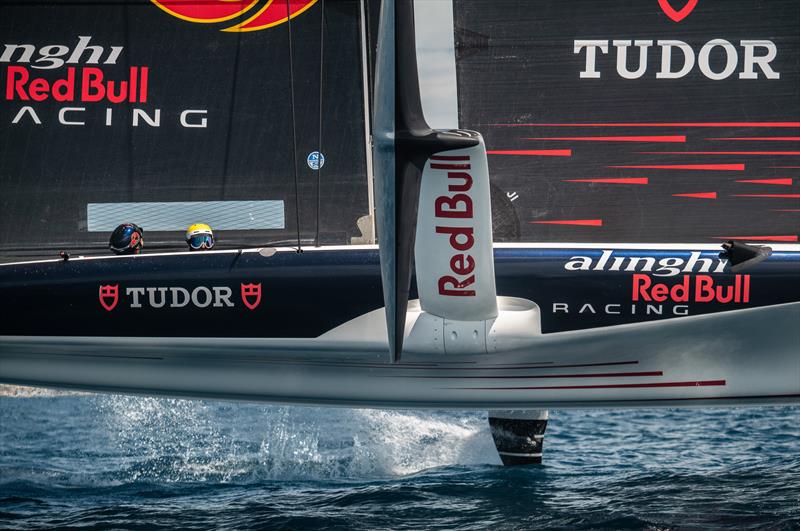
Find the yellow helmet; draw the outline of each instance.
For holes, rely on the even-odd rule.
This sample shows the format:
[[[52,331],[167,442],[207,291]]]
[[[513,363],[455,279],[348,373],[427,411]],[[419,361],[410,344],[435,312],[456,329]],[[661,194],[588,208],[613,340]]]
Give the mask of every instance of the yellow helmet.
[[[214,245],[214,238],[212,229],[209,225],[202,223],[196,223],[188,227],[185,234],[186,241],[192,251],[207,249],[211,249]]]

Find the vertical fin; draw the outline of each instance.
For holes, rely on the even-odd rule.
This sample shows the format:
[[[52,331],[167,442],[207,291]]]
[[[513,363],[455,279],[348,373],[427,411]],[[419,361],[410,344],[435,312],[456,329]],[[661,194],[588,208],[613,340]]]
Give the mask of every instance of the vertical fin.
[[[414,3],[410,0],[383,0],[381,11],[376,72],[374,136],[377,220],[385,307],[386,311],[390,356],[397,362],[401,356],[413,263],[413,256],[422,170],[429,157],[437,152],[474,146],[478,143],[476,139],[446,132],[432,130],[424,119],[420,99],[414,23]]]
[[[504,466],[512,466],[536,464],[541,464],[542,459],[544,435],[547,424],[548,410],[510,410],[508,411],[489,411],[489,423],[493,439],[499,455]]]
[[[395,339],[397,274],[395,266],[396,260],[395,248],[396,242],[395,214],[396,210],[395,189],[395,19],[394,0],[384,0],[381,4],[376,58],[375,81],[373,100],[373,154],[375,181],[375,193],[376,225],[379,247],[382,282],[388,334],[390,355],[395,361],[399,355]]]

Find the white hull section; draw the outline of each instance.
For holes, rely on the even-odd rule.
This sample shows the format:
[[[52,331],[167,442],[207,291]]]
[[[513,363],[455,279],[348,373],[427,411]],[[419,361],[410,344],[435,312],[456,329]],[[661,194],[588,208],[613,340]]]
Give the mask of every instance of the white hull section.
[[[447,408],[470,409],[532,409],[781,403],[800,402],[800,302],[782,305],[589,330],[541,335],[535,330],[488,354],[420,351],[411,337],[401,363],[389,363],[383,311],[373,312],[316,339],[115,338],[103,337],[1,337],[0,342],[0,382],[151,395],[367,407]],[[407,334],[425,314],[410,312]],[[485,341],[490,344],[491,328]]]

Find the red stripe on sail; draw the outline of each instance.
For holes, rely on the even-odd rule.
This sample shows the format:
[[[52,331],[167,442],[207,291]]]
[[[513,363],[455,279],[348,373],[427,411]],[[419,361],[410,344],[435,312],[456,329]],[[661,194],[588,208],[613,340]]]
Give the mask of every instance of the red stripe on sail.
[[[529,123],[509,124],[500,123],[488,124],[492,126],[515,127],[535,127],[539,126],[548,127],[751,127],[800,128],[800,122],[667,122],[665,123]]]
[[[563,182],[592,183],[624,184],[628,184],[645,185],[649,184],[649,178],[645,177],[646,178],[608,178],[586,179],[576,179],[564,180]]]
[[[668,136],[610,136],[588,137],[527,137],[522,139],[527,140],[543,140],[566,141],[594,141],[617,142],[652,142],[675,143],[682,143],[686,142],[686,137],[682,135],[672,135]]]
[[[532,387],[528,386],[522,387],[477,387],[457,388],[460,389],[483,390],[558,390],[581,389],[602,389],[625,388],[648,388],[671,387],[691,387],[714,386],[726,386],[726,380],[707,380],[705,381],[660,382],[646,383],[616,384],[586,385],[562,386],[542,386]]]
[[[715,171],[744,171],[746,166],[742,163],[737,164],[699,164],[677,165],[631,165],[607,166],[610,168],[636,169],[667,169],[690,170]]]
[[[702,193],[693,193],[671,194],[675,197],[700,198],[705,199],[717,199],[717,192],[704,192]]]
[[[636,152],[640,154],[658,154],[681,155],[760,155],[792,156],[796,156],[800,155],[800,151],[665,151],[651,152]]]
[[[725,236],[713,237],[714,239],[731,240],[760,241],[794,242],[798,241],[798,235],[769,235],[763,236]]]
[[[538,221],[530,221],[527,223],[534,224],[544,224],[565,225],[588,226],[602,226],[602,219],[580,219],[578,220],[560,220]]]
[[[488,150],[486,154],[493,155],[512,155],[535,156],[565,156],[567,157],[572,156],[572,150],[568,149],[564,150]]]
[[[792,186],[792,178],[783,178],[781,179],[759,179],[741,180],[737,180],[734,182],[741,183],[763,184],[774,185],[779,185]]]
[[[774,198],[800,198],[800,194],[735,194],[731,197],[753,197]]]

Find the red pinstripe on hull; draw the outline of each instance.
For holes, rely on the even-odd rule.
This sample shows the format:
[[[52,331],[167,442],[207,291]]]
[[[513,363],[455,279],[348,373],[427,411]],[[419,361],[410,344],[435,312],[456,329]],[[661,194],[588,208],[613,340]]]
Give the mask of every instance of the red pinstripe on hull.
[[[623,384],[576,385],[574,386],[546,386],[502,387],[470,387],[450,388],[453,389],[476,390],[564,390],[587,389],[606,389],[629,388],[657,388],[682,387],[726,386],[726,380],[706,380],[704,381],[662,382]]]
[[[389,365],[382,363],[346,363],[339,361],[334,362],[326,361],[311,361],[301,362],[296,359],[273,359],[269,361],[296,363],[304,365],[331,366],[361,368],[387,368],[395,371],[402,370],[450,371],[455,370],[459,371],[514,370],[524,369],[529,370],[536,370],[568,368],[600,367],[630,365],[639,365],[639,360],[610,361],[606,362],[566,364],[555,364],[551,361],[496,365],[470,366],[462,366],[462,362],[428,363],[400,363]]]
[[[528,369],[542,369],[565,368],[590,367],[627,365],[634,365],[640,363],[637,361],[617,361],[613,362],[590,363],[576,364],[548,365],[534,366],[527,364],[493,366],[475,367],[461,367],[457,370],[505,370]],[[441,370],[450,369],[446,367],[442,367]]]
[[[415,378],[426,379],[546,379],[569,378],[589,378],[612,377],[616,378],[621,377],[636,377],[663,376],[663,371],[648,371],[644,372],[599,373],[564,374],[542,375],[526,375],[522,376],[516,375],[484,376],[420,376]]]

